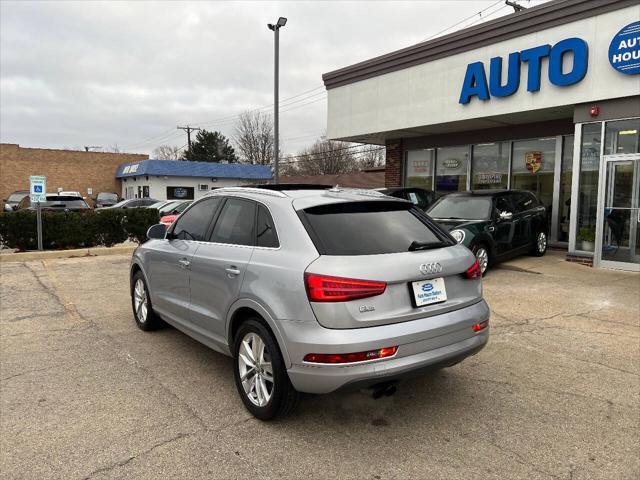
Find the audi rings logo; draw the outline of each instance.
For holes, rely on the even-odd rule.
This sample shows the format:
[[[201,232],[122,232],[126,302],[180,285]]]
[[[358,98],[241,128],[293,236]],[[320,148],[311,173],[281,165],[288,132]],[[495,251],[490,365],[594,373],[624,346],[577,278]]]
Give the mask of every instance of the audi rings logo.
[[[420,272],[424,275],[427,275],[434,274],[442,272],[442,268],[441,264],[436,262],[437,263],[425,263],[420,265],[419,268]]]

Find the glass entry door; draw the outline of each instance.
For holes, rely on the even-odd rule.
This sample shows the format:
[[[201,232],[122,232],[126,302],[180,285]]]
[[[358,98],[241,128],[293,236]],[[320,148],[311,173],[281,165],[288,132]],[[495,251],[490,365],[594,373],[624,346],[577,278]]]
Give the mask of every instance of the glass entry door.
[[[604,195],[600,202],[598,221],[598,229],[596,233],[596,262],[598,266],[636,271],[640,271],[640,155],[608,155],[604,157],[603,182],[601,191]]]

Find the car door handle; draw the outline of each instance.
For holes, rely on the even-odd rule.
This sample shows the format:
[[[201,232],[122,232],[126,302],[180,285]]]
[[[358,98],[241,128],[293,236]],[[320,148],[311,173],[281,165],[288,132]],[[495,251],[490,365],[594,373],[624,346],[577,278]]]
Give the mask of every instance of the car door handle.
[[[231,276],[239,275],[241,273],[239,269],[236,268],[238,267],[232,266],[231,267],[225,268],[225,272]]]
[[[181,259],[177,262],[181,265],[182,268],[187,268],[190,266],[191,262],[185,258]]]

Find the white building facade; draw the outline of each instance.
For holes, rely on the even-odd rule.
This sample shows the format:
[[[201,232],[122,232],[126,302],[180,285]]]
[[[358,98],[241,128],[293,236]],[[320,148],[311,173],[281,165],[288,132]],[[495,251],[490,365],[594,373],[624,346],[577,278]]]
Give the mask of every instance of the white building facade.
[[[640,271],[640,4],[631,0],[557,0],[323,75],[328,92],[328,134],[329,138],[387,145],[387,186],[421,186],[442,195],[452,191],[495,188],[532,190],[548,208],[550,237],[554,244],[568,248],[568,257],[599,266]]]
[[[212,190],[217,188],[267,182],[271,180],[272,176],[270,166],[242,164],[227,164],[203,162],[152,160],[143,161],[124,164],[119,166],[116,176],[121,180],[122,198],[153,198],[159,200],[194,200],[200,198]]]

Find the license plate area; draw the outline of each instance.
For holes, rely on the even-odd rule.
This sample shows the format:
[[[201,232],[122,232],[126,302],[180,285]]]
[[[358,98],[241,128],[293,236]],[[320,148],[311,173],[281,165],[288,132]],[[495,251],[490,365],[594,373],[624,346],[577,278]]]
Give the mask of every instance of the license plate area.
[[[421,281],[411,282],[411,289],[412,289],[415,306],[419,307],[447,301],[447,297],[444,278],[441,277],[433,279]]]

